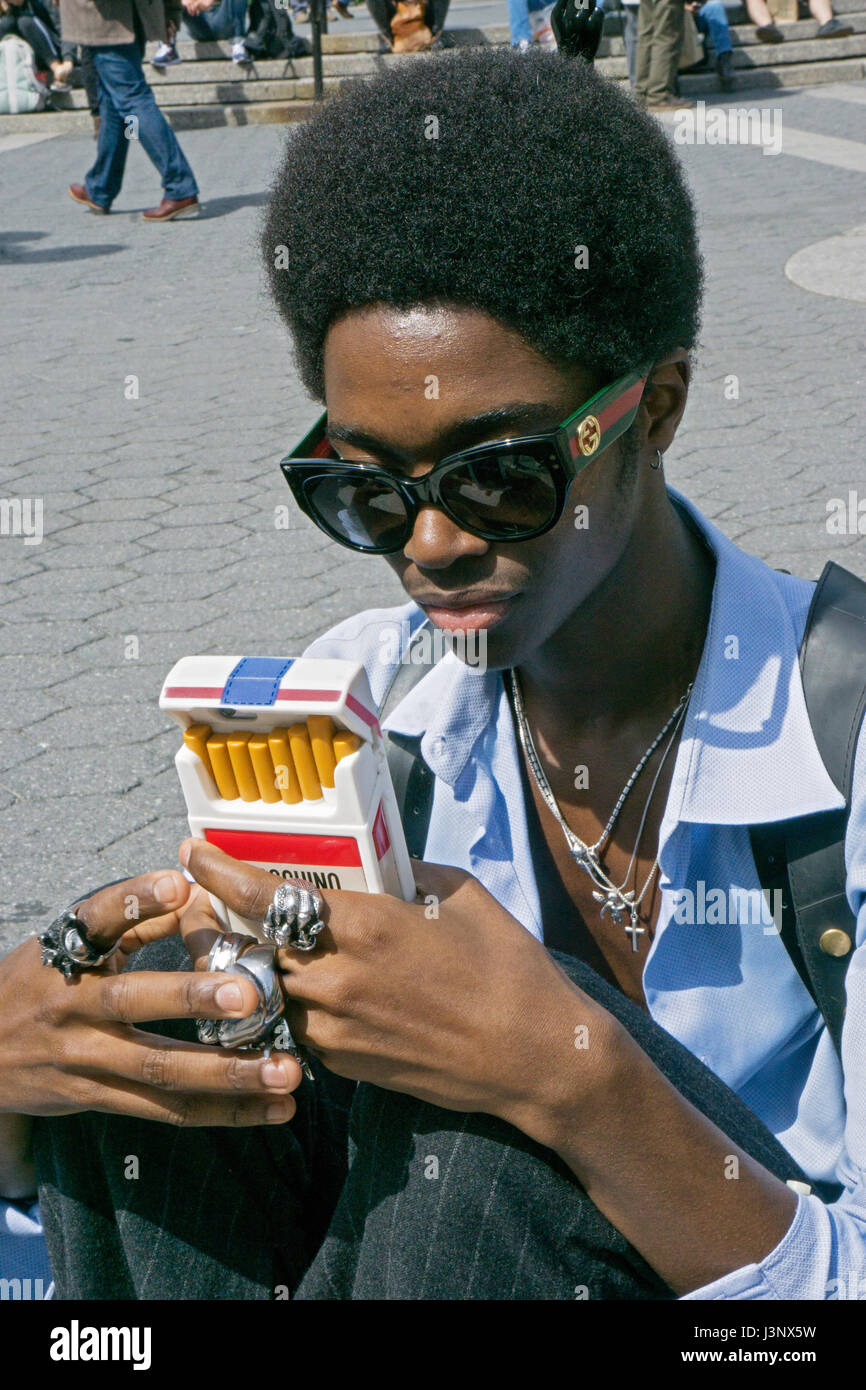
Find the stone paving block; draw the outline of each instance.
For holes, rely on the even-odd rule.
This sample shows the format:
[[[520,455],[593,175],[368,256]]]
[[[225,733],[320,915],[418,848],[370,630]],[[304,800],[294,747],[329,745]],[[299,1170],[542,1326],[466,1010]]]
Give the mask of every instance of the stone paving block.
[[[117,746],[150,742],[165,733],[165,718],[155,702],[142,699],[135,702],[118,703],[94,716],[93,711],[84,706],[65,710],[28,726],[27,736],[48,748],[59,750],[109,745]]]

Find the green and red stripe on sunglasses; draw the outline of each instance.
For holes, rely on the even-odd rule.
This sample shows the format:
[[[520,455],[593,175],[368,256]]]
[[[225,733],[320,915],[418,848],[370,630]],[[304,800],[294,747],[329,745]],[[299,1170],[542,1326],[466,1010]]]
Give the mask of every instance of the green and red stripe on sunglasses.
[[[572,478],[633,424],[652,365],[629,372],[596,393],[554,431],[485,443],[447,456],[421,477],[407,478],[377,464],[339,459],[328,438],[326,412],[280,466],[301,510],[333,539],[352,550],[382,555],[400,550],[409,541],[420,506],[433,505],[442,509],[459,528],[492,542],[515,542],[536,537],[551,529],[562,516]]]

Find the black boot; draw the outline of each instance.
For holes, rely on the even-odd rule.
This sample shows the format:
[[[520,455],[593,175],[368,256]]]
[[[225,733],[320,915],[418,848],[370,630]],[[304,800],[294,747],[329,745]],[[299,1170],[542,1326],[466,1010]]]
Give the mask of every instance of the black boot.
[[[719,77],[720,86],[722,91],[731,91],[734,86],[732,55],[731,50],[718,54],[716,66]]]

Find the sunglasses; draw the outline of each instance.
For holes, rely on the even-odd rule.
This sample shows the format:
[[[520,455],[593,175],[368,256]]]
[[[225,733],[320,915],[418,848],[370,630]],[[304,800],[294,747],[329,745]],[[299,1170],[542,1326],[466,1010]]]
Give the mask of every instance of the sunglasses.
[[[491,542],[513,542],[531,539],[551,529],[562,516],[571,482],[578,473],[629,428],[635,418],[651,367],[651,363],[623,376],[593,396],[554,431],[478,445],[446,457],[419,478],[402,477],[376,464],[340,459],[327,438],[327,412],[280,466],[300,509],[336,542],[357,552],[382,555],[400,551],[410,539],[419,510],[427,504],[440,508],[460,529]]]

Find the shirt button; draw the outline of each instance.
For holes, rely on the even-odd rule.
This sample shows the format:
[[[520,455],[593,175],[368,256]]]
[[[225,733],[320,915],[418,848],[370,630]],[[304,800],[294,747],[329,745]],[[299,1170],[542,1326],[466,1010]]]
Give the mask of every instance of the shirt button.
[[[437,736],[432,740],[431,747],[432,753],[437,756],[441,756],[445,752],[446,739],[442,736]]]

